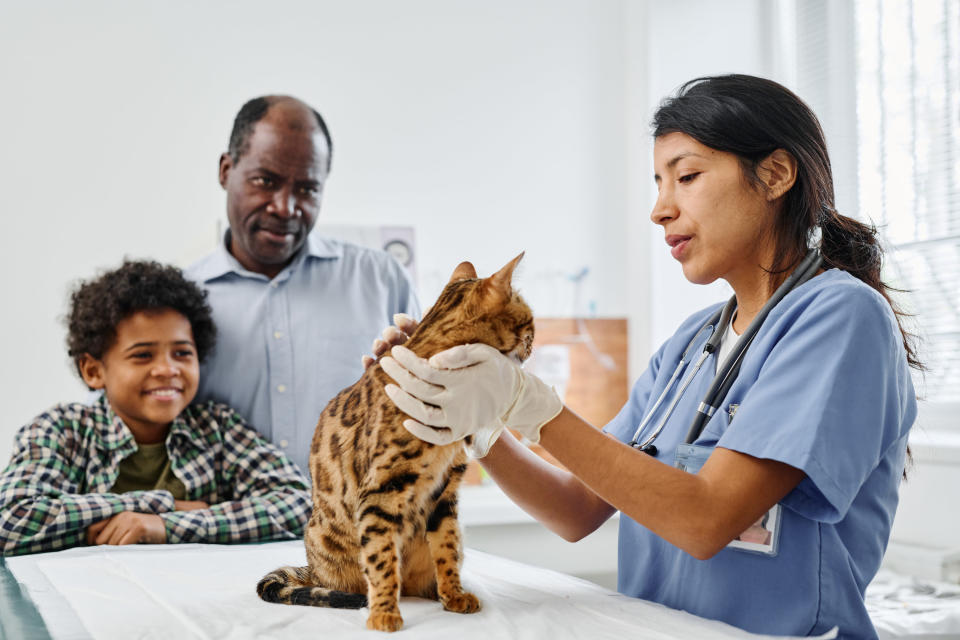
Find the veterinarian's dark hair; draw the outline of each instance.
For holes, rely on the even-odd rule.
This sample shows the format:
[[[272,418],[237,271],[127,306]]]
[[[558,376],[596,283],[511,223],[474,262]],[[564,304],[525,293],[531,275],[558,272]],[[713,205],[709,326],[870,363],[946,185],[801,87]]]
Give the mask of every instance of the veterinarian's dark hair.
[[[216,331],[211,309],[206,300],[207,293],[184,277],[179,269],[152,261],[125,261],[120,268],[104,273],[95,279],[79,283],[71,293],[69,314],[67,318],[68,331],[67,342],[68,352],[79,374],[81,359],[85,353],[100,360],[115,341],[117,325],[123,320],[140,311],[172,309],[182,314],[190,322],[198,359],[202,362],[213,349],[216,339]]]
[[[235,117],[228,145],[228,153],[235,164],[249,148],[249,139],[255,124],[261,120],[267,113],[272,105],[282,100],[293,99],[285,96],[260,96],[247,101],[241,108]],[[327,171],[331,169],[333,148],[331,135],[323,118],[317,110],[307,105],[313,114],[319,127],[325,138],[328,146]]]
[[[762,183],[757,174],[757,166],[775,150],[782,149],[791,154],[797,161],[797,181],[783,197],[783,203],[774,224],[775,252],[773,264],[766,267],[771,273],[782,274],[792,269],[806,254],[809,235],[818,226],[821,234],[821,250],[826,268],[838,268],[850,273],[880,293],[895,312],[909,365],[920,370],[924,368],[917,355],[915,345],[916,337],[905,330],[902,320],[905,315],[888,294],[892,289],[880,278],[883,253],[875,227],[840,214],[836,209],[831,165],[822,128],[814,113],[796,94],[774,81],[749,75],[732,74],[694,79],[682,85],[675,95],[663,100],[654,116],[652,124],[654,138],[680,131],[709,148],[731,153],[739,158],[745,178],[760,189]]]

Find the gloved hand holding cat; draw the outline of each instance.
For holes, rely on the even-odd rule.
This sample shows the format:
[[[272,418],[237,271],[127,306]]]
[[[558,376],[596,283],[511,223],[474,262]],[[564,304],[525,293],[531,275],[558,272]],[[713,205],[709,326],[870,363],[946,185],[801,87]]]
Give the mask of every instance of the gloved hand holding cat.
[[[385,390],[394,404],[412,418],[404,421],[404,427],[418,438],[434,444],[447,444],[473,435],[468,451],[476,458],[486,455],[505,427],[516,431],[533,443],[538,442],[541,428],[561,412],[563,403],[554,390],[536,377],[524,371],[514,360],[486,344],[469,344],[455,347],[439,353],[427,360],[400,346],[393,347],[390,356],[381,359],[380,364],[398,385],[386,385]]]

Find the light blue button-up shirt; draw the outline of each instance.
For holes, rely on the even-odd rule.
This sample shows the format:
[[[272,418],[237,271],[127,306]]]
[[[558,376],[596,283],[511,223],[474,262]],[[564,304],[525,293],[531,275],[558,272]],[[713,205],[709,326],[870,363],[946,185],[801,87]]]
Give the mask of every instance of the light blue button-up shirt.
[[[276,445],[305,472],[316,422],[328,401],[342,389],[354,383],[362,374],[361,356],[369,352],[371,343],[392,321],[393,314],[401,312],[418,317],[420,310],[412,282],[399,264],[384,252],[311,235],[294,260],[273,279],[247,270],[228,252],[229,232],[215,252],[186,269],[185,274],[207,290],[218,332],[216,348],[201,368],[197,401],[215,400],[231,406],[262,434]]]

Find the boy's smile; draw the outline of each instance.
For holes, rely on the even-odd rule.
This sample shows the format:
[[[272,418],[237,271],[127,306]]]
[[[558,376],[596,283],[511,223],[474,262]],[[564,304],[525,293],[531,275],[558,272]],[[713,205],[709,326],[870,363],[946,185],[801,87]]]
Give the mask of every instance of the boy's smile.
[[[116,338],[100,361],[86,354],[81,367],[82,376],[91,388],[104,390],[113,410],[127,425],[138,443],[149,444],[165,441],[170,424],[193,399],[197,391],[199,367],[191,326],[187,318],[177,311],[168,308],[137,312],[119,322],[116,327]]]

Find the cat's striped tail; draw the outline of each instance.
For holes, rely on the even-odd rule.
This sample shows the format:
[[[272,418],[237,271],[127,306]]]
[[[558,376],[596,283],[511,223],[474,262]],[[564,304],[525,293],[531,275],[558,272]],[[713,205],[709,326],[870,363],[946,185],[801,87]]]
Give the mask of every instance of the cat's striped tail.
[[[280,568],[263,577],[257,585],[257,592],[260,598],[266,602],[310,606],[352,609],[359,609],[367,606],[367,595],[330,589],[312,584],[308,567],[287,567]]]

